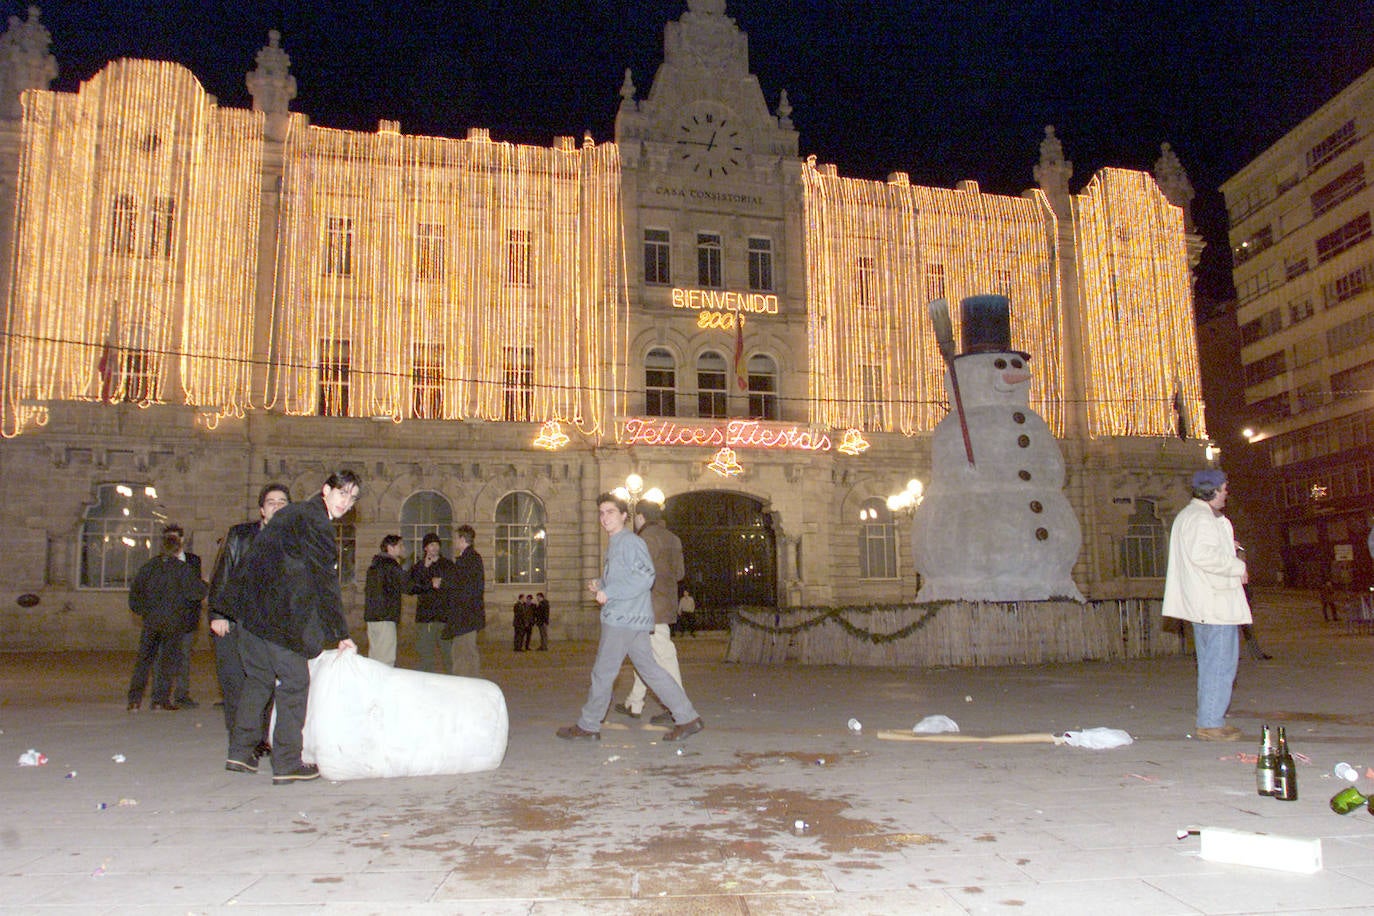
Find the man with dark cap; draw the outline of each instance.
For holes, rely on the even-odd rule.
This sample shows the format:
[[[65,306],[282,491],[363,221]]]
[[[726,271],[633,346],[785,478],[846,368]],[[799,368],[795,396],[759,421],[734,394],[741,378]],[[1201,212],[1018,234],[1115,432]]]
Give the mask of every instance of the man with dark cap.
[[[1166,616],[1190,621],[1193,629],[1198,671],[1196,736],[1203,741],[1237,741],[1242,730],[1224,723],[1238,664],[1240,627],[1252,620],[1244,589],[1248,576],[1245,562],[1238,557],[1231,523],[1223,514],[1229,492],[1225,473],[1214,468],[1196,472],[1192,478],[1192,500],[1178,513],[1171,530],[1169,557],[1162,612]]]
[[[448,673],[451,666],[452,638],[443,638],[443,632],[449,619],[453,585],[454,570],[452,561],[443,556],[441,540],[437,533],[429,532],[422,538],[422,556],[415,561],[409,572],[408,592],[417,596],[415,646],[419,661],[419,671]]]

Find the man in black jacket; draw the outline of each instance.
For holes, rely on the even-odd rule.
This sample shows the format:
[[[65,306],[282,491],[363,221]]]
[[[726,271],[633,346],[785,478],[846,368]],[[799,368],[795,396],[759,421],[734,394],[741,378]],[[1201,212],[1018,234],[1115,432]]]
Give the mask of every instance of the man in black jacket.
[[[379,553],[375,555],[367,572],[365,582],[365,619],[368,636],[368,657],[394,667],[397,645],[397,628],[400,620],[402,597],[406,590],[406,576],[400,563],[404,555],[403,540],[399,534],[389,534],[381,541]]]
[[[128,602],[131,611],[142,618],[139,648],[128,691],[128,710],[135,713],[140,709],[150,670],[153,674],[152,708],[172,710],[179,708],[170,698],[173,680],[177,672],[180,642],[187,629],[189,606],[198,608],[206,593],[206,587],[199,575],[199,568],[182,560],[183,540],[181,526],[169,525],[164,531],[160,554],[147,562],[137,572],[130,586]]]
[[[226,770],[253,774],[258,769],[252,755],[264,709],[275,693],[277,719],[272,740],[273,784],[278,785],[319,778],[318,768],[301,760],[309,684],[308,660],[328,648],[356,651],[343,614],[333,521],[347,513],[356,502],[361,486],[358,475],[345,469],[329,476],[318,495],[278,510],[271,523],[261,529],[229,583],[225,601],[237,611],[239,649],[245,677],[226,759]]]
[[[459,527],[454,535],[458,554],[453,562],[452,588],[447,622],[442,638],[451,639],[452,675],[480,678],[480,656],[477,644],[477,634],[485,625],[484,590],[484,569],[482,559],[472,546],[475,539],[475,530],[466,524]]]
[[[447,673],[451,664],[451,637],[444,634],[454,583],[454,563],[442,555],[441,539],[436,532],[428,532],[422,540],[422,555],[410,568],[408,592],[417,596],[416,613],[415,646],[421,671]]]
[[[233,622],[237,612],[225,600],[228,582],[242,561],[256,536],[277,511],[290,503],[289,491],[286,485],[274,482],[263,487],[258,496],[259,520],[232,526],[223,539],[211,578],[208,612],[227,731],[232,732],[244,679],[244,672],[238,649],[237,628]],[[271,712],[264,711],[260,736],[255,748],[255,757],[265,756],[271,749],[265,738]]]

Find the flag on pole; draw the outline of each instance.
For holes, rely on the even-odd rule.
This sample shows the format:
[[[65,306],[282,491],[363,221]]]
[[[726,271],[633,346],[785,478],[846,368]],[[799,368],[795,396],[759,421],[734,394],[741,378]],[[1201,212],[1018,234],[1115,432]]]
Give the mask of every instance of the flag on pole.
[[[113,399],[119,355],[118,342],[118,317],[117,312],[112,319],[110,328],[103,346],[97,368],[100,379],[101,401],[108,402]]]
[[[739,392],[748,392],[747,364],[745,357],[743,330],[745,319],[741,313],[736,312],[736,337],[734,355],[734,369]]]

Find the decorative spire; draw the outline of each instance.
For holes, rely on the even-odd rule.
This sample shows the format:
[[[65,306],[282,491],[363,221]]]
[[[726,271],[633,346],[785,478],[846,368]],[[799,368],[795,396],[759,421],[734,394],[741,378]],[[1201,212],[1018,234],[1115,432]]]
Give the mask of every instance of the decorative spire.
[[[280,46],[280,32],[271,29],[268,34],[268,44],[259,50],[256,56],[256,69],[246,75],[246,85],[254,101],[254,109],[268,114],[267,134],[274,139],[284,139],[289,104],[297,95],[296,79],[289,72],[290,58]]]
[[[0,117],[15,119],[22,117],[21,94],[28,89],[47,90],[59,72],[55,57],[50,52],[51,34],[39,21],[40,9],[35,6],[28,6],[26,20],[22,21],[16,16],[9,16],[7,30],[0,38]]]
[[[725,0],[688,0],[688,8],[692,13],[708,15],[724,15],[726,5]]]
[[[633,82],[631,69],[627,67],[625,71],[624,79],[621,87],[619,93],[621,100],[621,109],[628,107],[631,111],[636,108],[635,101],[636,88]]]
[[[1040,160],[1033,170],[1034,177],[1040,187],[1050,196],[1068,195],[1068,183],[1073,173],[1073,164],[1065,159],[1062,144],[1055,134],[1055,128],[1048,124],[1045,128],[1045,136],[1040,145]]]
[[[786,89],[785,88],[780,91],[779,102],[777,109],[777,114],[779,121],[779,127],[786,129],[790,129],[794,126],[791,117],[793,109],[790,103]]]
[[[1196,193],[1180,161],[1168,142],[1163,142],[1161,146],[1161,155],[1154,165],[1154,177],[1161,190],[1169,201],[1183,210],[1186,230],[1193,231],[1193,220],[1191,212],[1191,202]]]

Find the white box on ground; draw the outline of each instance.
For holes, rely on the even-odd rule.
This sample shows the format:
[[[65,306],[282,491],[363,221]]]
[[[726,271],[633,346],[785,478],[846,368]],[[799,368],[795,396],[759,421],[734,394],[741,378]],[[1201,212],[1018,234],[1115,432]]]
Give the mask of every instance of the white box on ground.
[[[1205,827],[1200,830],[1200,853],[1202,858],[1214,862],[1243,865],[1309,874],[1322,870],[1322,848],[1320,838],[1299,838],[1214,827]]]

